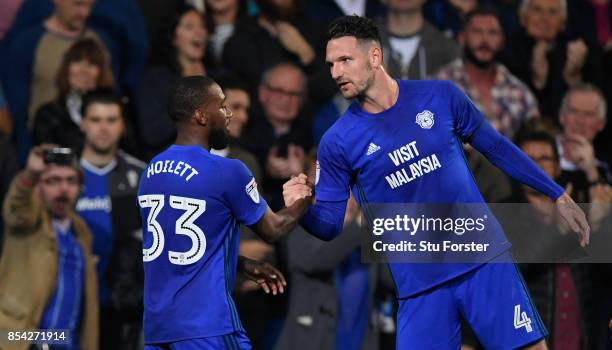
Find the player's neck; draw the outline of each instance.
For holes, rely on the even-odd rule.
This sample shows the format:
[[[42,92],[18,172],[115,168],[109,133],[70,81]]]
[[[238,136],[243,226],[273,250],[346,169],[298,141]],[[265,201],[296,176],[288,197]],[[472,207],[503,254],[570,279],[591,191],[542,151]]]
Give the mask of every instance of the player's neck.
[[[97,167],[101,168],[109,164],[116,159],[117,153],[117,146],[107,152],[99,152],[95,150],[91,147],[85,144],[81,157],[91,164]]]
[[[384,71],[380,71],[380,76],[376,78],[373,84],[363,98],[359,101],[362,109],[369,113],[380,113],[392,107],[397,101],[399,93],[399,84]]]
[[[191,146],[195,145],[200,146],[205,149],[210,150],[208,138],[198,134],[181,131],[180,127],[177,126],[178,130],[176,139],[174,143],[181,146]]]

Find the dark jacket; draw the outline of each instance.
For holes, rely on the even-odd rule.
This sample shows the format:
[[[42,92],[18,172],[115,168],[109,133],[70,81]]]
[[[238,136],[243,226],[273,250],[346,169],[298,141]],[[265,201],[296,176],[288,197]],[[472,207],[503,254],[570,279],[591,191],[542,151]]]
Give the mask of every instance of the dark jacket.
[[[288,254],[290,274],[291,278],[289,282],[289,309],[285,324],[275,349],[282,350],[288,349],[297,350],[336,350],[336,325],[338,306],[338,297],[335,281],[335,271],[351,252],[360,247],[361,237],[361,229],[354,224],[349,224],[337,238],[329,242],[322,241],[308,234],[299,226],[288,237]],[[361,349],[375,350],[379,348],[378,335],[378,328],[371,317],[362,342]],[[374,311],[374,295],[380,264],[369,264],[369,291],[370,295],[369,312],[371,316]]]
[[[71,148],[78,153],[82,149],[84,141],[84,136],[79,127],[71,118],[63,100],[58,100],[47,103],[40,107],[36,113],[32,133],[32,142],[34,146],[43,143],[50,143],[57,144],[63,147]]]
[[[133,349],[138,342],[142,324],[143,285],[142,236],[139,210],[137,204],[137,192],[140,176],[145,167],[144,163],[119,150],[116,160],[118,162],[108,176],[108,187],[112,210],[111,214],[112,232],[113,236],[111,254],[104,276],[105,282],[110,294],[110,305],[102,308],[101,318],[103,333],[101,334],[103,347],[111,346],[116,349]]]
[[[533,75],[532,68],[532,52],[536,43],[534,39],[527,34],[525,30],[521,28],[509,39],[502,57],[502,62],[511,72],[528,85],[538,99],[541,115],[549,118],[556,123],[562,99],[568,89],[568,85],[563,77],[563,71],[566,61],[567,43],[577,38],[569,36],[565,33],[560,33],[555,40],[553,45],[546,55],[549,66],[549,72],[545,86],[541,90],[534,87],[532,79]],[[600,85],[603,71],[601,53],[597,47],[589,46],[587,41],[588,53],[582,71],[582,80]]]
[[[109,265],[105,275],[110,291],[111,303],[117,317],[118,328],[128,329],[120,335],[120,343],[123,349],[133,348],[132,344],[137,344],[141,330],[142,318],[143,289],[144,281],[142,253],[142,236],[140,214],[137,205],[137,191],[140,177],[146,165],[142,162],[120,151],[117,158],[117,164],[109,176],[109,188],[112,208],[111,217],[113,232],[113,246]]]
[[[228,39],[224,47],[223,60],[227,68],[249,84],[251,95],[255,96],[256,88],[265,70],[279,63],[291,62],[302,68],[307,77],[307,90],[312,102],[317,105],[325,102],[337,92],[337,88],[331,77],[328,69],[324,63],[324,33],[315,23],[303,18],[297,19],[291,22],[313,49],[317,55],[309,65],[305,66],[301,64],[298,57],[285,49],[277,38],[273,37],[262,27],[258,24],[256,18],[246,17],[237,22],[233,36]]]
[[[512,254],[519,264],[520,269],[539,314],[551,335],[554,334],[556,290],[556,278],[554,261],[569,261],[568,259],[577,258],[584,255],[584,251],[570,234],[561,235],[555,226],[542,224],[537,217],[537,212],[528,203],[521,186],[516,183],[514,196],[506,201],[513,204],[506,204],[505,215],[496,215],[502,224],[507,235],[512,244]],[[578,305],[581,316],[582,349],[594,349],[591,344],[594,328],[594,310],[597,290],[592,286],[591,264],[574,263],[569,265],[577,293]],[[554,341],[552,335],[548,341]],[[524,263],[529,260],[533,263]]]
[[[276,135],[273,127],[269,121],[262,115],[255,114],[250,120],[241,137],[242,146],[254,155],[261,166],[263,170],[263,179],[261,188],[265,195],[267,202],[273,210],[278,210],[284,206],[282,195],[282,185],[288,179],[278,179],[274,178],[267,173],[266,168],[268,154],[272,147],[277,147],[279,156],[285,157],[289,143],[302,147],[307,154],[312,145],[309,121],[304,117],[298,116],[292,125],[289,133],[281,136]]]
[[[168,115],[168,103],[170,91],[174,84],[179,81],[180,75],[169,67],[164,65],[152,65],[147,68],[141,81],[139,89],[137,93],[137,102],[138,116],[136,124],[141,141],[140,147],[146,160],[150,160],[155,155],[163,150],[173,142],[176,136],[176,128],[173,122]]]
[[[447,37],[440,32],[431,24],[425,21],[419,35],[421,36],[417,50],[413,58],[408,67],[402,67],[400,58],[393,51],[389,39],[390,34],[387,29],[384,20],[378,20],[378,26],[382,42],[384,63],[389,74],[394,78],[403,79],[422,80],[436,73],[438,69],[459,57],[460,52],[459,47],[455,41]]]

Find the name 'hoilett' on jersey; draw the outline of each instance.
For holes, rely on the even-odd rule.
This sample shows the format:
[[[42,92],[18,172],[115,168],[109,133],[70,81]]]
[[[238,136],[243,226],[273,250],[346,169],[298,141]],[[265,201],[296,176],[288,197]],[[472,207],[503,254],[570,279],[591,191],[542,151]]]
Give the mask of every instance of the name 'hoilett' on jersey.
[[[405,168],[402,169],[388,175],[385,178],[391,188],[394,189],[405,184],[409,183],[415,179],[433,171],[441,167],[441,163],[440,163],[436,154],[432,154],[415,162],[409,164],[408,167],[411,170],[409,175]]]

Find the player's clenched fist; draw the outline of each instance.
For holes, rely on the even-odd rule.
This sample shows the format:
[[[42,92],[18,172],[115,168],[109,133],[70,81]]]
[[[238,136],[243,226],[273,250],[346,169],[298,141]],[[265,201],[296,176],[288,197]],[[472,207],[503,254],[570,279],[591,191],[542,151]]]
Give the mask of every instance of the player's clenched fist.
[[[283,185],[283,196],[286,207],[292,206],[294,202],[300,199],[312,196],[312,188],[311,184],[309,184],[307,176],[302,173],[292,178]]]

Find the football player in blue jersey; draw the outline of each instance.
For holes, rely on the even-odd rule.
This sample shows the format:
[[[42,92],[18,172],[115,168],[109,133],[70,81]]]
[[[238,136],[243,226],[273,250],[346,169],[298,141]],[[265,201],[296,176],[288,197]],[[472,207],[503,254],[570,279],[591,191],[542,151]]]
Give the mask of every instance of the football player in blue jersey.
[[[453,207],[460,207],[461,203],[484,203],[463,154],[462,142],[468,142],[507,174],[547,195],[558,204],[559,212],[579,236],[582,246],[588,244],[590,230],[584,214],[568,195],[515,146],[491,127],[482,114],[458,88],[448,81],[405,81],[392,79],[383,68],[383,54],[376,25],[370,20],[356,16],[344,16],[330,24],[325,59],[343,97],[353,100],[348,109],[323,136],[318,149],[316,176],[316,202],[308,210],[300,223],[312,234],[329,241],[341,232],[346,204],[351,189],[362,207],[382,203],[453,203]],[[477,255],[474,261],[451,263],[389,264],[397,289],[399,305],[397,323],[397,349],[460,349],[460,318],[466,319],[486,349],[546,349],[544,338],[547,334],[508,251],[510,246],[502,230],[494,227],[487,234],[496,245]],[[308,185],[306,176],[302,174],[283,185],[286,206],[303,197]]]
[[[148,349],[251,349],[250,343],[241,324],[231,295],[236,269],[242,269],[247,277],[258,282],[265,291],[282,292],[285,282],[281,274],[269,265],[238,257],[239,223],[245,224],[266,241],[273,242],[293,229],[309,205],[304,199],[276,213],[272,212],[258,192],[256,183],[251,173],[242,162],[209,154],[210,148],[221,149],[227,146],[228,138],[227,126],[232,116],[231,110],[226,106],[224,93],[212,79],[201,76],[183,77],[172,90],[169,102],[169,113],[178,128],[176,142],[154,158],[143,172],[137,194],[144,228],[143,253],[145,276],[144,299],[144,339]],[[306,186],[301,194],[307,198],[312,190]]]

